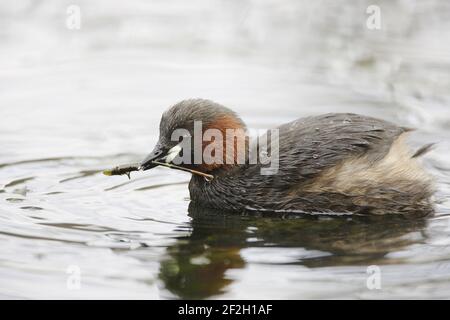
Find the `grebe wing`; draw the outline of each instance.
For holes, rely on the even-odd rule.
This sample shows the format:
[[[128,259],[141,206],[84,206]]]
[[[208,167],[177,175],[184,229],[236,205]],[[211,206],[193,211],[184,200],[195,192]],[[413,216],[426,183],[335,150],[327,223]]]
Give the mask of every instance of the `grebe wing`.
[[[311,178],[328,168],[332,167],[347,159],[365,155],[368,161],[376,162],[384,157],[388,152],[393,143],[401,134],[411,130],[380,119],[349,113],[331,113],[317,116],[302,118],[278,127],[279,131],[279,144],[272,147],[270,133],[268,137],[268,147],[270,156],[274,150],[279,156],[279,164],[278,173],[274,174],[272,180],[280,179],[280,183],[295,182]],[[265,165],[258,165],[259,168]]]

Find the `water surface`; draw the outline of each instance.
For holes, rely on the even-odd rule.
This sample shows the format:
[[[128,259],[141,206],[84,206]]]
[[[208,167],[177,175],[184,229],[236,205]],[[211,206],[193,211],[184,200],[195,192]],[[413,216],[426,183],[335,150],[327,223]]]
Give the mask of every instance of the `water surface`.
[[[0,31],[0,298],[135,298],[152,299],[191,298],[294,299],[327,298],[448,298],[450,294],[450,40],[450,6],[444,1],[382,1],[383,27],[379,32],[365,29],[366,8],[370,2],[322,1],[315,6],[306,1],[288,1],[281,6],[278,1],[196,1],[195,5],[179,0],[171,3],[136,1],[78,1],[83,14],[81,30],[67,30],[65,23],[67,2],[1,1]],[[409,138],[413,148],[435,141],[438,146],[422,160],[436,180],[436,213],[426,219],[327,217],[287,217],[236,215],[190,207],[187,174],[160,168],[126,177],[104,177],[100,170],[116,165],[141,160],[157,140],[159,117],[168,106],[188,97],[209,98],[237,110],[251,128],[269,128],[300,117],[328,112],[355,112],[375,116],[419,129]],[[381,290],[371,290],[366,286],[368,266],[375,265],[381,269]],[[74,288],[67,284],[73,270],[80,270],[81,288]]]

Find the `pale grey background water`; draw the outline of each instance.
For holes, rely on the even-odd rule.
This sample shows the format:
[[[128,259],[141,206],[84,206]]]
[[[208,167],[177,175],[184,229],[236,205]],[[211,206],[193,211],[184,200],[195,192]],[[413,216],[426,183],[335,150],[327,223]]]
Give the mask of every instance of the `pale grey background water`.
[[[446,1],[333,1],[206,1],[139,1],[43,1],[0,1],[0,298],[253,298],[277,299],[332,298],[450,298],[450,292],[450,60],[450,3]],[[410,138],[414,147],[427,142],[438,142],[437,148],[423,159],[437,180],[437,213],[425,221],[363,221],[348,219],[283,219],[228,216],[213,212],[188,214],[187,174],[158,168],[144,174],[134,174],[129,182],[125,177],[104,177],[99,171],[105,167],[139,160],[151,149],[156,139],[161,111],[180,100],[192,97],[208,98],[235,109],[252,128],[268,128],[302,116],[330,112],[355,112],[379,117],[420,129]],[[366,7],[372,3],[381,6],[382,30],[366,29]],[[71,30],[66,27],[67,7],[73,3],[81,8],[81,30]],[[369,290],[366,285],[368,265],[381,267],[382,290]],[[70,265],[81,270],[81,289],[73,290],[67,287]]]

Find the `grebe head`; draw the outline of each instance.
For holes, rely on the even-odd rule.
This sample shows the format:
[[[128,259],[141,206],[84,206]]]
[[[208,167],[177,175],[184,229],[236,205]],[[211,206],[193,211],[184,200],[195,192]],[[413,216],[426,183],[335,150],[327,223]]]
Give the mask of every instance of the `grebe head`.
[[[153,161],[172,163],[185,167],[205,172],[210,172],[216,169],[237,163],[238,150],[246,148],[246,127],[244,123],[235,112],[223,106],[209,100],[199,99],[188,99],[180,102],[165,111],[161,118],[159,139],[154,149],[141,163],[141,169],[147,170],[157,166]],[[226,140],[233,142],[227,146]]]

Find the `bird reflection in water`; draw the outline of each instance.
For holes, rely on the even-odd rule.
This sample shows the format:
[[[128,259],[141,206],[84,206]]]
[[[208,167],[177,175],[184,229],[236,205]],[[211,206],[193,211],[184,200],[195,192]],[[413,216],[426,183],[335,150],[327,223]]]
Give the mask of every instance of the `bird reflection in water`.
[[[192,219],[190,223],[192,228],[189,235],[179,237],[175,243],[167,248],[166,258],[161,262],[159,276],[167,290],[177,297],[185,299],[203,299],[224,293],[233,281],[227,274],[227,270],[245,268],[246,262],[240,253],[241,249],[262,247],[318,250],[327,254],[302,258],[290,263],[312,268],[319,267],[352,265],[363,265],[397,263],[402,261],[385,258],[386,254],[396,251],[424,240],[425,235],[422,231],[427,223],[425,219],[408,219],[391,215],[378,217],[315,216],[311,215],[289,217],[263,214],[253,215],[237,215],[198,207],[191,203],[189,207],[189,215]]]

